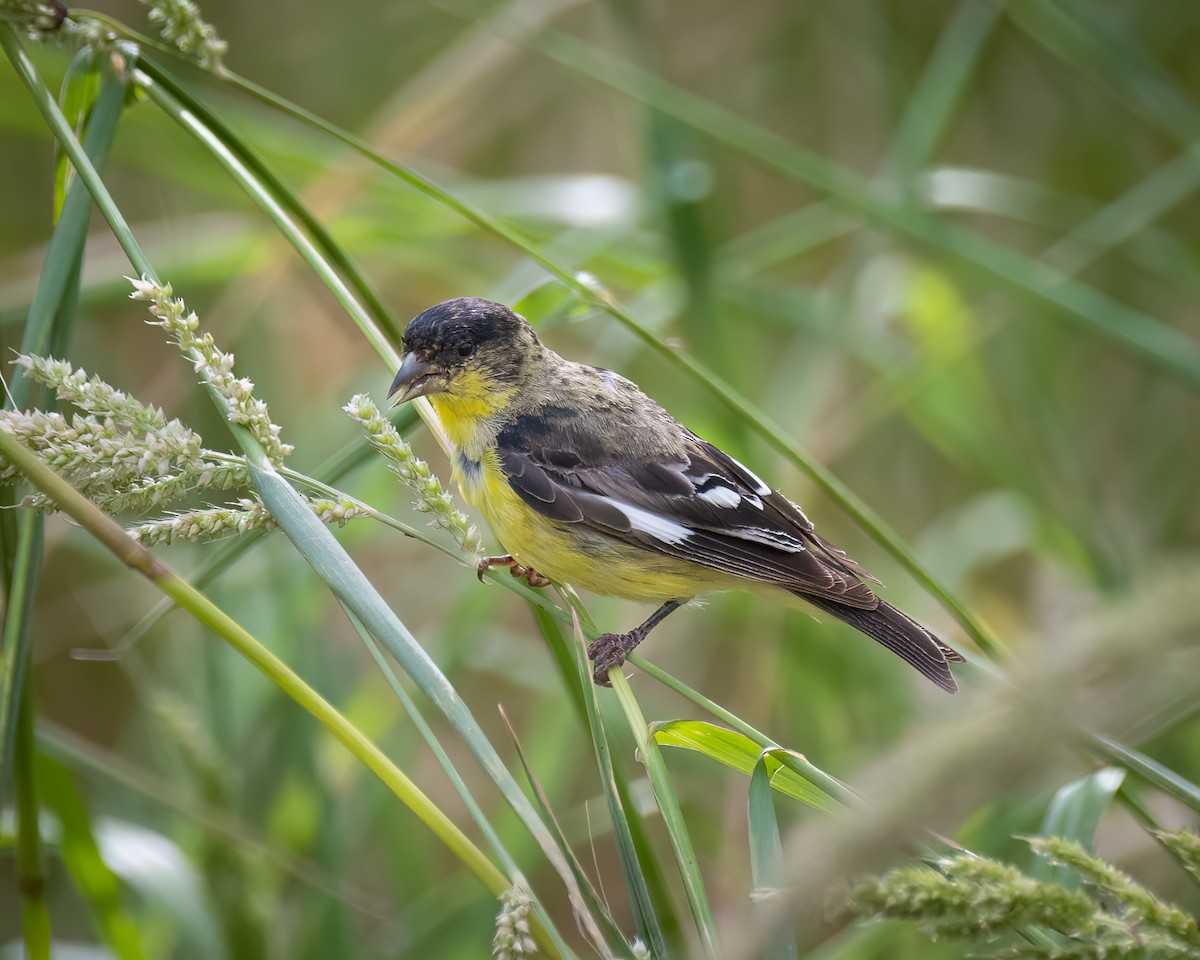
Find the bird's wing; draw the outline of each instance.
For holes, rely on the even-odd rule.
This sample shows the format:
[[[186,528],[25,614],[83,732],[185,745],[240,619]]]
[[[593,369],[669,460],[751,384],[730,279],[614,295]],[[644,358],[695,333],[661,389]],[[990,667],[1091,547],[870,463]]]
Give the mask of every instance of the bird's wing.
[[[874,610],[881,601],[860,578],[870,576],[840,550],[820,538],[803,512],[735,459],[671,421],[673,443],[647,443],[644,436],[608,436],[587,426],[587,417],[532,415],[520,417],[497,436],[499,462],[512,488],[534,511],[564,524],[578,524],[650,550],[732,574],[866,610]]]

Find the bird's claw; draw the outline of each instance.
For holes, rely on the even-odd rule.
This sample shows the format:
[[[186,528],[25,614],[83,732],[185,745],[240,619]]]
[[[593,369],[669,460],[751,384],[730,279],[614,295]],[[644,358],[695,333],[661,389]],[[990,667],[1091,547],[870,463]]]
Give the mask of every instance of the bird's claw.
[[[513,577],[520,578],[524,578],[531,588],[543,588],[550,584],[551,580],[531,567],[526,567],[516,564],[510,571]]]
[[[512,566],[516,561],[510,556],[485,556],[480,559],[477,564],[477,576],[480,582],[483,582],[484,576],[488,570],[495,566]]]
[[[607,687],[611,686],[608,676],[610,670],[623,664],[628,653],[636,644],[629,634],[619,634],[607,633],[598,637],[587,649],[588,658],[593,662],[593,680],[596,685]]]
[[[529,586],[533,588],[540,588],[549,585],[551,581],[531,567],[523,566],[510,555],[482,557],[477,564],[477,577],[482,582],[485,573],[494,566],[505,566],[509,568],[512,576],[517,579],[525,579]]]

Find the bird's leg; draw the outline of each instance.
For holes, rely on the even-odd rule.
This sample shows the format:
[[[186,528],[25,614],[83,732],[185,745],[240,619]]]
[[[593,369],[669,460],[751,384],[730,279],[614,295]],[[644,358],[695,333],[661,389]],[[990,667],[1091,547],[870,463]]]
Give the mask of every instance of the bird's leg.
[[[510,573],[514,578],[526,580],[530,587],[539,588],[549,585],[550,580],[532,568],[520,564],[510,555],[503,556],[490,556],[481,558],[477,565],[477,576],[482,581],[485,573],[493,566],[505,566],[510,568]]]
[[[671,613],[686,603],[687,599],[668,600],[640,625],[623,634],[606,633],[597,638],[588,648],[588,657],[594,663],[593,680],[597,685],[610,686],[608,675],[609,670],[624,663],[626,657],[636,646],[642,642],[651,630]]]
[[[495,566],[506,566],[511,568],[519,565],[516,560],[510,555],[502,556],[486,556],[481,558],[477,564],[477,577],[482,582],[485,574],[489,569]]]

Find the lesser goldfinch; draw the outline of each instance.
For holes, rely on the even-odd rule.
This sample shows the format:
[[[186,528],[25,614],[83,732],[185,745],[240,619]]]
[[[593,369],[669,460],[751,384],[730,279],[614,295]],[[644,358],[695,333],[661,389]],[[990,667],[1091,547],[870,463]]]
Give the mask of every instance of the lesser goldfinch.
[[[478,298],[458,298],[435,305],[410,321],[403,336],[404,356],[389,392],[397,404],[426,395],[456,450],[451,470],[464,499],[482,513],[509,556],[485,558],[480,569],[504,563],[537,587],[550,579],[599,593],[662,604],[645,622],[625,633],[601,635],[589,648],[596,682],[601,684],[658,622],[700,593],[762,585],[787,598],[799,598],[880,642],[946,691],[958,689],[948,664],[964,659],[930,631],[878,597],[864,580],[875,580],[843,551],[817,535],[806,514],[741,463],[684,427],[630,381],[609,370],[569,361],[543,345],[528,322],[502,304]]]

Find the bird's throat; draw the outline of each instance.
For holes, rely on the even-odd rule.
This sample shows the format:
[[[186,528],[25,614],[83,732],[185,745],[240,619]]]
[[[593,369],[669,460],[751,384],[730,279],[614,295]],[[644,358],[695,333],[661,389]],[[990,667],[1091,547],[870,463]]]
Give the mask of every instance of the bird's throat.
[[[430,395],[429,400],[447,436],[457,449],[464,451],[474,459],[478,459],[479,451],[495,436],[495,429],[491,423],[497,411],[495,398],[464,396],[445,393]]]

